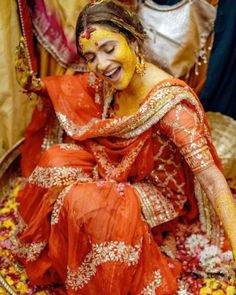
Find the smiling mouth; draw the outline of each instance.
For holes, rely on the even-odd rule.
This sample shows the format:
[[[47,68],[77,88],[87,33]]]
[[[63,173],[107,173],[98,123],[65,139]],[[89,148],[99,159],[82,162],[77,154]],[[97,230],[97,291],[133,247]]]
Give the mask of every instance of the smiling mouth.
[[[115,81],[119,78],[120,70],[121,72],[121,68],[120,66],[118,67],[113,69],[106,73],[105,76],[106,77],[113,81]]]

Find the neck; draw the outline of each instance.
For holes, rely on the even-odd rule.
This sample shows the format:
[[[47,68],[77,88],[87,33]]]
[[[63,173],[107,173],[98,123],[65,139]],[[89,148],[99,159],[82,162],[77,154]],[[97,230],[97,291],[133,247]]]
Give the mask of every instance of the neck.
[[[140,91],[143,86],[144,88],[143,76],[139,74],[138,74],[135,72],[128,86],[124,91],[125,93],[130,95],[133,96],[137,96],[137,92],[138,94],[139,92]]]
[[[118,106],[118,110],[116,113],[119,115],[129,115],[135,113],[138,109],[140,105],[147,96],[148,92],[159,82],[172,77],[157,67],[149,63],[146,63],[146,67],[145,74],[142,76],[136,73],[134,74],[130,83],[127,88],[121,91],[116,93],[115,98],[115,102]]]
[[[117,109],[119,109],[116,113],[119,115],[129,115],[135,112],[136,112],[146,95],[147,89],[147,85],[146,72],[143,76],[139,74],[135,73],[134,74],[127,88],[121,91],[116,93],[115,100],[116,104],[120,107]]]
[[[123,97],[132,97],[134,103],[134,100],[139,100],[140,96],[142,96],[143,92],[145,91],[146,85],[145,78],[145,74],[143,75],[139,74],[135,72],[128,86],[128,87],[121,91],[120,92],[118,96]]]

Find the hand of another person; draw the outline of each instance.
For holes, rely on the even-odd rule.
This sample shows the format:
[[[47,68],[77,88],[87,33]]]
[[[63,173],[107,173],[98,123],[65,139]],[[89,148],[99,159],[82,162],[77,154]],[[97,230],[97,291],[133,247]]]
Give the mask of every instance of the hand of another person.
[[[21,87],[25,89],[28,92],[33,92],[38,94],[41,92],[43,92],[44,88],[42,80],[36,77],[32,70],[31,70],[29,62],[27,55],[27,51],[26,46],[24,40],[24,38],[21,38],[19,44],[16,48],[15,57],[15,67],[16,77],[17,81]]]

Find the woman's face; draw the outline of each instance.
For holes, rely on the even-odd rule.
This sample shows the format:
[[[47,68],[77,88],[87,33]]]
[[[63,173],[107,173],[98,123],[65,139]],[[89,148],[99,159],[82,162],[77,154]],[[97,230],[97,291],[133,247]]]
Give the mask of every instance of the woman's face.
[[[100,25],[94,25],[86,29],[84,33],[80,37],[79,43],[82,49],[82,53],[86,59],[89,69],[103,79],[109,81],[114,88],[118,90],[122,90],[126,88],[129,84],[135,72],[136,63],[137,59],[133,46],[130,45],[122,34],[115,32],[111,31],[108,27]]]

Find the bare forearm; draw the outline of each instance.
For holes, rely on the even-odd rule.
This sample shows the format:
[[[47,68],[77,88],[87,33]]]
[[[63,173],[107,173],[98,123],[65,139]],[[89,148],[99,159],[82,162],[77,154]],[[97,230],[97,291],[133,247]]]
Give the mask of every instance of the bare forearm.
[[[231,243],[233,251],[234,256],[236,259],[236,205],[230,190],[226,181],[223,175],[219,169],[214,165],[203,171],[196,173],[196,176],[205,192],[210,200],[219,218],[222,223],[226,233]]]

